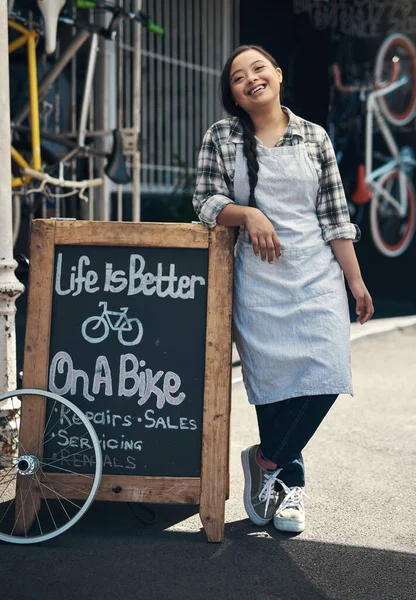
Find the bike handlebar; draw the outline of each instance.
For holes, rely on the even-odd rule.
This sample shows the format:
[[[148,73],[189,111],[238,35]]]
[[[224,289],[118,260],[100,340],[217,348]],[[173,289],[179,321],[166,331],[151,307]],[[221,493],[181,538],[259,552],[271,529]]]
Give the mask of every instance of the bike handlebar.
[[[37,171],[33,169],[29,168],[22,169],[23,174],[31,177],[57,186],[77,189],[81,189],[89,187],[96,187],[102,185],[104,179],[98,178],[79,181],[67,180],[53,177],[45,173]]]
[[[114,39],[116,34],[116,26],[119,19],[124,17],[138,22],[149,31],[158,35],[164,35],[164,28],[151,21],[149,16],[141,11],[137,12],[126,11],[125,9],[119,6],[98,2],[94,0],[74,0],[74,4],[77,8],[92,9],[99,9],[104,10],[113,14],[111,22],[107,28],[89,23],[82,24],[83,28],[107,38]],[[29,25],[40,33],[42,33],[42,25],[13,11],[9,11],[9,18],[26,26]],[[76,26],[77,22],[70,16],[64,14],[57,16],[57,21],[67,25]]]
[[[361,85],[347,86],[342,83],[341,72],[338,63],[333,63],[332,68],[334,79],[335,86],[339,91],[344,93],[353,92],[371,91],[378,90],[386,88],[398,80],[400,71],[399,62],[393,60],[392,63],[390,80],[387,82],[381,82],[381,83],[368,86]]]
[[[144,27],[150,31],[158,35],[164,35],[164,28],[151,21],[149,16],[140,11],[136,13],[126,10],[120,6],[98,2],[94,0],[74,0],[74,3],[77,8],[92,9],[100,9],[105,10],[113,14],[115,19],[122,17],[137,21]]]

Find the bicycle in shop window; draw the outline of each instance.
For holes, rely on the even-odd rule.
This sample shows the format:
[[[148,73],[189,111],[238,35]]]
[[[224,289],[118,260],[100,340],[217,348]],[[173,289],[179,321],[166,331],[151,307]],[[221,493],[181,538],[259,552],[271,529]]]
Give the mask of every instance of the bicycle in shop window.
[[[333,142],[338,162],[341,168],[349,147],[355,155],[363,158],[358,163],[354,190],[350,192],[348,199],[353,220],[359,222],[365,205],[369,203],[370,231],[376,248],[386,257],[397,257],[403,254],[412,242],[416,226],[416,211],[415,194],[412,180],[416,162],[412,148],[399,145],[397,134],[416,117],[416,50],[411,40],[402,34],[392,34],[384,40],[377,52],[372,83],[344,85],[340,67],[335,63],[332,68],[336,90],[350,98],[342,115],[337,115],[334,109],[329,125],[329,132]],[[381,136],[389,155],[375,150],[375,134]],[[357,109],[357,104],[361,105],[361,110]],[[360,134],[364,127],[364,135]]]
[[[9,55],[23,48],[27,48],[28,100],[12,117],[12,187],[13,209],[13,235],[15,243],[19,233],[22,210],[27,209],[30,221],[34,216],[49,217],[48,198],[61,199],[76,194],[81,200],[88,201],[87,189],[102,185],[103,179],[90,171],[87,178],[78,179],[73,160],[90,156],[101,157],[107,161],[103,172],[116,184],[124,184],[130,181],[123,151],[123,132],[119,129],[107,131],[89,131],[87,126],[97,55],[99,48],[99,39],[115,40],[121,20],[136,22],[155,34],[164,35],[163,28],[155,24],[142,12],[131,12],[118,5],[85,0],[77,0],[74,4],[78,9],[76,19],[61,12],[66,0],[38,0],[38,5],[43,17],[43,23],[36,23],[31,15],[25,16],[13,12],[9,13],[8,25],[15,38],[9,44]],[[48,94],[71,60],[76,56],[87,40],[90,40],[85,79],[78,124],[76,133],[46,131],[41,129],[43,102],[47,106]],[[44,39],[46,54],[53,54],[55,50],[58,24],[76,29],[77,33],[65,50],[57,59],[49,63],[49,68],[38,81],[39,75],[37,46],[40,39]],[[86,21],[83,9],[88,9],[92,14],[109,13],[112,17],[107,27],[102,27]],[[92,140],[109,135],[113,138],[112,150],[108,153],[98,149]],[[55,205],[55,216],[61,216],[59,201]],[[66,204],[64,199],[63,216],[75,216],[65,211]],[[9,78],[13,81],[13,61]],[[47,147],[53,142],[53,150]]]

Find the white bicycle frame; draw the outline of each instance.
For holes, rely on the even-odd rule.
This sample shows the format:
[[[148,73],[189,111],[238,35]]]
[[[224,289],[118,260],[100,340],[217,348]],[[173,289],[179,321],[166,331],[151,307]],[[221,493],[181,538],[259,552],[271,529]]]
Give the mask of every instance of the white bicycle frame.
[[[132,328],[128,329],[129,323],[128,324],[129,319],[127,317],[128,307],[121,307],[119,311],[109,311],[107,308],[107,302],[103,301],[104,302],[99,302],[99,306],[103,306],[103,311],[99,318],[106,320],[111,330],[115,331],[119,331],[118,327],[119,327],[124,320],[126,323],[127,329],[123,328],[120,329],[128,331]],[[109,316],[117,316],[120,318],[113,324]]]
[[[42,183],[40,187],[32,189],[25,193],[31,192],[36,193],[42,192],[46,185],[50,184],[55,186],[72,188],[73,190],[80,189],[79,196],[84,201],[88,202],[88,197],[83,194],[86,188],[101,186],[103,183],[103,178],[98,178],[78,181],[74,180],[66,180],[62,177],[58,178],[53,177],[45,173],[28,168],[26,168],[21,171],[34,179],[40,180]]]
[[[371,187],[372,191],[382,196],[393,205],[403,218],[407,212],[407,179],[405,170],[402,165],[416,166],[416,161],[410,158],[404,159],[384,117],[378,101],[379,98],[387,95],[407,83],[408,79],[405,75],[384,88],[372,91],[367,95],[366,136],[365,181]],[[374,117],[376,121],[393,158],[384,165],[373,170],[373,129]],[[394,172],[397,168],[399,176],[400,200],[398,200],[391,195],[388,190],[379,184],[379,180],[386,174]]]

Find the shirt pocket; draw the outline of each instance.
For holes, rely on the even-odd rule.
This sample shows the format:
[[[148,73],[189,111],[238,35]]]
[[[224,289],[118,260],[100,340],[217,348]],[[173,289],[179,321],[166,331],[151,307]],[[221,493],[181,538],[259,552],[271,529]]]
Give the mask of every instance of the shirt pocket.
[[[319,158],[319,153],[320,153],[318,144],[308,143],[310,144],[305,144],[306,156],[306,160],[317,179],[318,187],[321,183],[322,171],[322,167],[321,162]]]
[[[236,151],[234,147],[232,150],[228,144],[224,144],[219,147],[220,153],[222,160],[223,167],[229,181],[233,185],[234,183],[236,163]]]

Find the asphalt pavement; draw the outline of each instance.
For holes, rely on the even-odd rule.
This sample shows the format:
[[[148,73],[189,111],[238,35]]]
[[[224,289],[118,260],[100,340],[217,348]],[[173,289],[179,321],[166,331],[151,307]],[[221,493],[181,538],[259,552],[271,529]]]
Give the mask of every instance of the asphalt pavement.
[[[243,482],[240,461],[240,450],[258,440],[254,408],[248,405],[238,366],[233,369],[232,425],[231,430],[231,493],[226,505],[225,541],[221,544],[207,543],[195,506],[153,505],[157,522],[146,526],[142,520],[151,516],[143,506],[118,503],[95,503],[84,518],[70,530],[54,540],[34,546],[0,545],[0,577],[2,598],[9,600],[112,600],[117,597],[123,600],[195,600],[279,600],[414,600],[416,596],[415,450],[416,414],[416,317],[376,320],[364,326],[352,325],[352,362],[355,396],[341,395],[305,451],[307,478],[307,527],[300,536],[278,533],[271,524],[261,528],[252,525],[246,516],[242,503]]]

